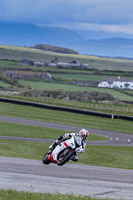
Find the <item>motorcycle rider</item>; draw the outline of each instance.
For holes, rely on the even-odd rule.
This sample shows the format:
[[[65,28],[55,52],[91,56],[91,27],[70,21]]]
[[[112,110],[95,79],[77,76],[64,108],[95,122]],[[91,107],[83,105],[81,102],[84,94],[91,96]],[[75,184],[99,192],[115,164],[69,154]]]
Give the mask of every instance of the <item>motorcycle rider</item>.
[[[78,161],[78,154],[79,153],[84,152],[85,150],[86,143],[85,141],[89,135],[89,134],[88,130],[84,129],[82,129],[78,132],[80,133],[66,133],[65,136],[59,136],[57,140],[55,140],[53,144],[48,147],[52,150],[50,151],[53,151],[57,145],[66,140],[72,137],[72,136],[74,137],[77,144],[77,153],[70,159],[73,161]]]

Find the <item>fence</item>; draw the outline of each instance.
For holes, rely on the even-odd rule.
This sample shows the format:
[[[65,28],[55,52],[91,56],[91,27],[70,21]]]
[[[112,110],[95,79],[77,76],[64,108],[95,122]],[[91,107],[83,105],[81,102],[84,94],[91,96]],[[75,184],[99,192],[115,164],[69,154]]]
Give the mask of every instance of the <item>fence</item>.
[[[100,117],[104,117],[114,119],[121,119],[133,121],[133,117],[121,115],[116,115],[107,113],[97,112],[85,110],[70,108],[58,106],[51,105],[38,103],[30,102],[26,101],[18,100],[13,99],[5,98],[0,97],[0,102],[4,102],[16,104],[23,105],[31,106],[35,107],[44,108],[55,110],[65,111],[70,112],[81,114],[96,116]]]

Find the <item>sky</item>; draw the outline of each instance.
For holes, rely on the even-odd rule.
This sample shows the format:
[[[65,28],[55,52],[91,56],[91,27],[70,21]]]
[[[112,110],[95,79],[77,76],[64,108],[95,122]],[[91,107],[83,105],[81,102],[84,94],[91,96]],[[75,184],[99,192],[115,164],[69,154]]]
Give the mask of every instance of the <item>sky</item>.
[[[122,34],[127,36],[133,38],[133,0],[74,0],[0,0],[0,21],[3,22],[31,23],[40,26],[54,26],[79,31],[101,31],[105,32],[109,34],[114,33],[122,35]]]

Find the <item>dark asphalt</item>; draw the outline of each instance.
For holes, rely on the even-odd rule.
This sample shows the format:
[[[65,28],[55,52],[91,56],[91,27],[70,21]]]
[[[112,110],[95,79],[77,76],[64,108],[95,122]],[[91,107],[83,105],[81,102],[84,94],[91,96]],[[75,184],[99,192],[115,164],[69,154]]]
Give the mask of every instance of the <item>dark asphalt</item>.
[[[61,177],[66,178],[82,179],[91,180],[92,178],[96,180],[105,181],[117,181],[121,182],[132,183],[133,185],[133,171],[131,170],[113,168],[101,167],[85,165],[74,164],[70,164],[68,163],[63,166],[58,166],[55,164],[44,165],[41,161],[37,160],[25,159],[16,158],[0,157],[0,172],[20,173],[31,174],[43,176]]]
[[[12,158],[0,157],[0,189],[4,188],[5,189],[13,189],[21,191],[37,192],[46,193],[44,192],[56,193],[69,194],[90,196],[96,198],[101,198],[126,199],[133,199],[133,175],[132,170],[119,169],[102,167],[90,166],[86,165],[70,164],[68,163],[61,167],[54,164],[47,165],[43,165],[41,161],[16,158]]]

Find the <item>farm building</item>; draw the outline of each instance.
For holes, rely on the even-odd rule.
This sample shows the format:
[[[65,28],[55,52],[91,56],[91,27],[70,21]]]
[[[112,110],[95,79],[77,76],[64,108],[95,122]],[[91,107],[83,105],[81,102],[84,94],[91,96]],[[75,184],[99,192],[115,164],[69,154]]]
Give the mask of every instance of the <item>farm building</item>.
[[[57,63],[57,67],[62,68],[76,68],[80,69],[81,68],[85,69],[88,68],[88,64],[84,64],[77,60],[73,60],[73,61],[67,63],[59,62]]]
[[[59,58],[55,57],[55,58],[50,61],[52,62],[46,63],[38,62],[34,62],[30,60],[26,59],[20,60],[19,63],[20,65],[29,66],[42,67],[46,67],[46,66],[50,67],[65,68],[72,68],[83,69],[87,69],[89,65],[88,64],[84,64],[77,60],[73,60],[70,62],[59,62]]]
[[[45,63],[38,62],[34,62],[34,66],[37,67],[45,67]]]
[[[48,67],[57,67],[57,64],[53,63],[50,63],[49,62]]]
[[[129,89],[133,90],[133,80],[123,79],[125,78],[116,77],[118,78],[103,78],[102,81],[99,82],[98,87],[111,88],[116,88],[125,89]]]
[[[27,80],[31,79],[35,79],[47,81],[51,81],[52,80],[52,76],[48,73],[33,72],[25,71],[16,71],[6,70],[5,75],[7,77],[13,79]]]
[[[31,60],[27,59],[23,59],[19,61],[19,65],[28,66],[30,65],[31,66],[35,65],[33,64],[35,63]]]

